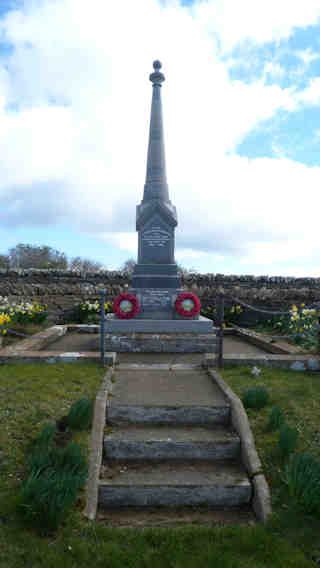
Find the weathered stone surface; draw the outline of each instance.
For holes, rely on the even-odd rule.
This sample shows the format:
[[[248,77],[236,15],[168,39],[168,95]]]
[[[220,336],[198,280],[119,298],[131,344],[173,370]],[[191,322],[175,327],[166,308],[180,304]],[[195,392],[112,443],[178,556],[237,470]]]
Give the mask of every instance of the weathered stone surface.
[[[124,470],[112,479],[100,481],[99,492],[99,504],[100,508],[138,506],[191,506],[204,504],[208,506],[233,507],[249,503],[252,495],[251,485],[244,472],[238,465],[225,464],[219,468],[217,464],[211,462],[202,466],[198,461],[195,471],[194,464],[161,464],[153,465],[145,464]]]
[[[122,352],[161,353],[159,352],[176,353],[202,353],[215,352],[216,348],[216,337],[214,333],[203,334],[195,333],[161,333],[157,334],[153,333],[125,332],[112,332],[105,335],[105,349],[109,351]]]
[[[167,333],[180,333],[193,334],[191,333],[211,334],[215,337],[215,329],[212,325],[212,321],[207,318],[200,316],[200,318],[196,320],[191,319],[190,321],[185,319],[176,320],[172,319],[164,320],[146,320],[144,319],[140,320],[135,318],[130,320],[122,320],[115,318],[108,318],[106,321],[105,328],[107,335],[114,332],[118,333],[120,332],[124,334],[129,333],[136,332],[148,334]],[[207,336],[203,338],[205,340]]]
[[[213,427],[205,425],[193,425],[192,429],[188,429],[183,425],[154,425],[145,423],[141,425],[128,424],[120,425],[104,438],[105,451],[108,459],[121,460],[144,460],[151,459],[155,460],[172,459],[222,460],[229,459],[237,460],[240,456],[240,440],[238,436],[227,428]]]
[[[230,409],[227,405],[213,406],[162,406],[122,405],[110,405],[107,410],[107,422],[110,424],[115,424],[132,422],[141,424],[145,422],[155,424],[182,424],[186,425],[206,423],[211,425],[215,424],[228,424],[230,420]]]

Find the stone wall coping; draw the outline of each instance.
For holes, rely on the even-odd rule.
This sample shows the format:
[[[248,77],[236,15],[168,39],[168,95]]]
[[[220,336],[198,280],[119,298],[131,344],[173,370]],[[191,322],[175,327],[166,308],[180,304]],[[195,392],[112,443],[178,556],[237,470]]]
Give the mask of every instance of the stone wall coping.
[[[100,472],[103,454],[103,441],[106,418],[106,409],[109,401],[108,396],[112,391],[112,380],[114,369],[110,367],[103,379],[102,384],[96,396],[95,403],[90,445],[88,476],[86,495],[86,505],[83,514],[90,520],[94,520],[96,516],[98,503],[98,495]]]
[[[48,364],[62,363],[93,362],[98,363],[101,357],[99,352],[61,352],[61,353],[54,351],[22,351],[18,353],[3,354],[3,349],[0,353],[0,364],[8,364],[20,362],[23,363],[50,363]],[[113,366],[116,358],[116,353],[112,352],[105,352],[105,366]]]
[[[223,361],[226,365],[259,366],[277,368],[289,369],[297,371],[320,371],[320,355],[296,355],[252,354],[236,354],[224,354]],[[216,368],[217,364],[217,356],[212,353],[206,353],[203,364],[205,368]]]
[[[246,412],[240,399],[224,381],[220,375],[215,370],[208,370],[209,375],[212,379],[220,388],[230,403],[231,409],[231,421],[232,425],[239,435],[241,442],[241,450],[242,460],[247,472],[253,487],[253,499],[252,503],[254,511],[259,521],[265,523],[268,519],[272,512],[270,491],[264,475],[261,462],[255,447],[254,439]]]
[[[258,285],[261,284],[272,285],[276,284],[320,287],[320,277],[273,276],[263,275],[258,276],[252,275],[228,275],[217,273],[194,273],[182,274],[182,280],[186,283],[190,281],[217,283],[230,283],[231,285],[237,282],[245,284],[249,283]],[[0,280],[7,277],[16,279],[21,278],[31,278],[36,276],[48,279],[53,278],[72,278],[108,280],[116,279],[129,281],[131,278],[131,273],[120,270],[109,271],[105,270],[94,272],[84,272],[76,270],[40,269],[24,269],[2,268],[0,271]]]

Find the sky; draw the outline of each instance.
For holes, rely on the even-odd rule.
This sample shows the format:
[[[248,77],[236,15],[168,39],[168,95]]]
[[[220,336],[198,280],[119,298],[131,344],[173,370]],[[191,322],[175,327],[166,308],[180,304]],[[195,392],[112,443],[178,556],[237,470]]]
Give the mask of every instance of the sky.
[[[320,276],[320,111],[320,0],[138,0],[0,0],[0,254],[19,243],[45,244],[66,253],[68,257],[81,256],[100,261],[107,269],[119,269],[128,258],[137,258],[135,211],[143,196],[152,87],[148,79],[154,59],[160,59],[166,79],[162,89],[167,168],[170,199],[177,208],[176,261],[187,268],[207,273],[297,276]]]

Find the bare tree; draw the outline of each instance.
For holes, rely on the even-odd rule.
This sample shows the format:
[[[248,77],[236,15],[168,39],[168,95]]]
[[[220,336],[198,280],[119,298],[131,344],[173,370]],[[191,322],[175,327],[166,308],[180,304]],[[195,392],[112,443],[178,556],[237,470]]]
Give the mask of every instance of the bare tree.
[[[42,245],[40,246],[20,243],[9,250],[9,258],[10,266],[16,268],[32,268],[47,269],[51,268],[62,269],[67,269],[67,258],[65,254],[46,245]]]
[[[79,257],[75,257],[70,260],[69,264],[69,268],[72,270],[77,270],[83,272],[97,272],[103,269],[103,264],[98,261],[95,261],[90,259]]]
[[[128,274],[132,274],[134,270],[137,263],[136,262],[133,258],[128,258],[123,264],[121,268],[121,270],[130,273]]]
[[[189,269],[179,264],[177,265],[178,271],[179,273],[184,276],[190,274],[198,274],[198,272],[196,269],[192,268]]]
[[[130,274],[132,274],[134,270],[137,263],[136,262],[133,258],[128,258],[123,264],[121,268],[122,271],[126,271]],[[189,269],[179,264],[177,264],[178,273],[182,275],[193,274],[197,274],[198,272],[196,269],[192,268]]]
[[[9,257],[8,255],[0,254],[0,268],[4,268],[5,269],[9,268],[10,263],[9,262]]]

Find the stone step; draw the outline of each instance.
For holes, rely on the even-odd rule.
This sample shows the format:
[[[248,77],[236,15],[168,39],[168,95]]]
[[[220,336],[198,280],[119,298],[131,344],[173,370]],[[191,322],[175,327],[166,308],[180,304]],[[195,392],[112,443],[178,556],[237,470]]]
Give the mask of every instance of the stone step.
[[[188,525],[212,527],[216,527],[221,528],[222,525],[255,525],[257,521],[250,504],[246,504],[227,508],[223,506],[210,507],[201,504],[193,507],[183,506],[151,506],[137,507],[131,506],[127,508],[123,507],[109,507],[104,509],[100,508],[97,513],[97,522],[103,522],[104,526],[112,528],[135,528],[141,530],[141,528],[179,528]]]
[[[131,422],[136,423],[171,424],[209,424],[216,425],[218,424],[225,425],[229,424],[230,418],[230,406],[168,406],[118,405],[112,405],[107,409],[106,420],[108,424],[118,424]]]
[[[229,403],[219,387],[214,384],[206,371],[199,369],[178,369],[174,368],[166,369],[147,369],[139,366],[135,368],[123,369],[115,372],[115,383],[113,389],[110,407],[128,405],[141,406],[196,407],[230,407]]]
[[[240,439],[234,432],[227,428],[215,428],[207,426],[151,425],[143,425],[125,424],[115,428],[104,439],[104,448],[106,459],[111,460],[166,460],[170,459],[181,460],[191,459],[202,460],[216,460],[237,459],[240,455]]]
[[[194,461],[178,462],[167,461],[156,463],[132,462],[128,463],[114,462],[102,467],[101,478],[99,484],[99,508],[128,507],[168,506],[170,507],[206,505],[210,507],[236,507],[249,504],[252,496],[252,488],[246,474],[241,465],[234,463],[192,462]]]

